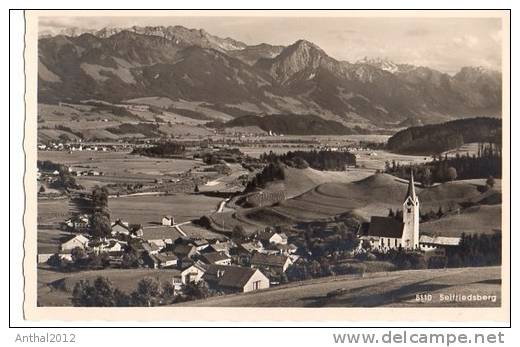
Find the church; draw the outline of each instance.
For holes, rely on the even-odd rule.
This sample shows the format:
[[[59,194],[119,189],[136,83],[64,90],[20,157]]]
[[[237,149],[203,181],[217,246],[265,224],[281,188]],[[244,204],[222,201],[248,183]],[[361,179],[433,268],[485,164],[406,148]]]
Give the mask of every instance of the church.
[[[414,179],[412,172],[408,185],[408,189],[403,204],[403,212],[402,221],[392,217],[386,217],[372,216],[367,232],[361,238],[362,243],[369,242],[372,248],[377,248],[385,250],[401,248],[411,250],[419,248],[419,201],[415,191]]]

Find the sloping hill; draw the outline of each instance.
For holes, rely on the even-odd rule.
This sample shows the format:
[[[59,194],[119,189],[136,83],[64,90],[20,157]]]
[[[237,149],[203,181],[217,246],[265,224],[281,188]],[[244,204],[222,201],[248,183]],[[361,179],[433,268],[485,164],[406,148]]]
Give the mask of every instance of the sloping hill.
[[[376,174],[355,182],[345,183],[323,183],[300,195],[279,202],[275,205],[245,212],[244,217],[259,223],[272,224],[269,219],[275,215],[284,217],[286,223],[293,223],[297,221],[307,221],[332,217],[346,212],[350,212],[357,215],[361,218],[367,220],[372,216],[387,216],[390,208],[395,211],[402,208],[402,203],[407,191],[407,182],[387,174]],[[415,187],[421,203],[421,212],[437,211],[441,207],[444,211],[455,210],[460,207],[464,201],[472,204],[479,203],[479,198],[485,198],[499,193],[483,193],[479,192],[479,185],[473,182],[457,181],[445,183],[434,187],[424,189]]]
[[[267,132],[271,131],[278,134],[297,135],[346,135],[356,133],[342,124],[338,122],[330,120],[326,120],[317,116],[305,114],[300,115],[292,114],[286,114],[284,115],[279,114],[275,115],[257,116],[253,115],[238,117],[223,124],[224,127],[248,127],[252,126],[257,127]]]
[[[464,144],[477,142],[482,143],[491,142],[501,144],[502,126],[501,119],[480,117],[456,120],[440,124],[428,125],[408,128],[398,132],[388,139],[387,147],[392,151],[405,154],[435,154],[459,147]]]
[[[398,271],[374,275],[363,278],[354,278],[346,276],[329,277],[293,283],[255,292],[227,295],[201,300],[186,302],[174,306],[188,307],[192,306],[201,307],[412,307],[437,306],[441,307],[454,306],[454,303],[440,302],[438,293],[455,293],[480,294],[484,293],[497,295],[497,302],[466,302],[467,306],[483,306],[487,307],[500,305],[500,288],[501,280],[500,267],[484,267],[477,270],[473,268],[447,269],[437,270],[416,270]],[[418,303],[415,299],[415,295],[426,291],[433,294],[434,300],[430,303]]]
[[[485,205],[475,206],[465,209],[459,214],[452,215],[441,218],[441,219],[420,224],[420,232],[425,234],[443,236],[459,236],[463,233],[470,234],[491,234],[502,229],[501,220],[501,204],[496,205]]]

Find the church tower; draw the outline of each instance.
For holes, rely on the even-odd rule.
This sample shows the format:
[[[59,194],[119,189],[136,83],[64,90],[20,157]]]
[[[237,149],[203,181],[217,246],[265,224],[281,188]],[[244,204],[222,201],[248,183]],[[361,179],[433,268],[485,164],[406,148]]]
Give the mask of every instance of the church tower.
[[[403,206],[403,226],[402,243],[402,247],[406,249],[414,249],[419,247],[419,201],[416,195],[413,176],[413,172],[411,172],[407,194],[404,201]]]

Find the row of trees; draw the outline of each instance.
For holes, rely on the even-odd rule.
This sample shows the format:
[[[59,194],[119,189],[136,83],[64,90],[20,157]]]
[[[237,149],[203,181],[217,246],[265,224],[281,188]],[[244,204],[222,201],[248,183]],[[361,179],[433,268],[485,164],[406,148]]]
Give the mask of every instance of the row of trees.
[[[253,191],[258,188],[265,188],[267,183],[279,180],[285,180],[285,172],[283,166],[280,162],[272,162],[265,166],[261,172],[257,173],[253,178],[247,185],[245,191],[248,192]]]
[[[138,282],[135,290],[130,293],[124,292],[118,288],[116,288],[110,280],[104,277],[97,277],[94,281],[84,280],[80,280],[74,287],[72,295],[72,302],[74,306],[85,307],[127,307],[131,306],[150,307],[170,304],[181,301],[200,299],[209,297],[211,293],[206,283],[202,281],[196,283],[190,283],[182,287],[183,296],[178,295],[172,282],[170,281],[161,282],[151,277],[145,277]]]
[[[111,230],[110,213],[108,207],[108,197],[109,193],[106,187],[100,187],[96,186],[93,190],[90,197],[93,212],[90,217],[90,233],[92,237],[96,238],[100,238],[109,237],[111,234]]]
[[[289,166],[303,169],[309,167],[319,170],[344,171],[347,166],[356,166],[356,158],[354,154],[348,152],[321,150],[320,151],[315,150],[311,151],[290,151],[284,154],[276,154],[271,151],[267,154],[263,154],[260,159],[271,163],[280,161]]]
[[[391,151],[404,154],[417,154],[421,155],[436,154],[455,148],[467,143],[486,142],[501,145],[502,125],[500,119],[479,117],[481,118],[469,118],[452,121],[441,124],[436,124],[417,127],[412,127],[398,132],[391,137],[387,143],[387,148]]]
[[[133,149],[132,153],[154,157],[167,157],[181,154],[185,152],[185,146],[181,144],[174,142],[164,142],[155,145],[151,147],[137,147]]]
[[[469,179],[489,177],[501,177],[502,173],[502,164],[501,151],[495,146],[491,145],[484,147],[485,149],[477,154],[470,156],[469,154],[463,155],[457,155],[453,157],[443,156],[434,156],[432,161],[424,164],[412,165],[402,165],[394,161],[385,163],[385,172],[407,180],[411,169],[414,173],[414,178],[425,186],[429,186],[435,182],[443,182],[452,181],[456,179]],[[495,182],[490,181],[492,186]]]

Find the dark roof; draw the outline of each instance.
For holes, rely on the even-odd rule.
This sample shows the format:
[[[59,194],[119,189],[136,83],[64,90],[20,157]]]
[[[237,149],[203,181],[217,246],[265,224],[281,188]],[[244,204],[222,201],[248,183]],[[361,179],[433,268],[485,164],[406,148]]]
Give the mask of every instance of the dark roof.
[[[165,252],[163,253],[159,253],[154,256],[162,263],[163,262],[165,262],[175,260],[177,260],[178,259],[176,255],[172,252]]]
[[[223,260],[229,259],[229,258],[226,254],[219,252],[213,252],[209,253],[206,253],[201,256],[202,260],[209,264],[213,264],[218,261]]]
[[[269,239],[275,234],[271,232],[262,231],[257,234],[258,239],[265,241],[269,241]]]
[[[160,248],[156,245],[152,243],[143,242],[141,245],[142,249],[146,251],[147,252],[151,252],[158,251]]]
[[[248,281],[255,272],[257,270],[250,268],[236,266],[222,265],[210,265],[204,275],[205,279],[209,281],[212,281],[223,287],[238,288],[243,288]],[[220,277],[217,275],[220,271]]]
[[[258,253],[254,253],[251,259],[251,264],[257,265],[272,266],[283,267],[286,262],[288,258],[287,256],[279,255],[266,254]]]
[[[207,245],[208,243],[208,241],[204,239],[194,239],[196,240],[192,240],[192,243],[196,246],[200,246]]]
[[[116,226],[120,226],[127,230],[129,230],[129,228],[128,224],[126,224],[121,220],[119,219],[115,221],[111,226],[111,228],[114,228]]]
[[[212,249],[218,252],[221,251],[227,251],[233,246],[231,242],[227,241],[228,242],[222,242],[211,244],[210,244],[208,248],[211,249]]]
[[[392,217],[381,217],[373,216],[370,223],[367,236],[372,236],[392,238],[401,238],[402,236],[404,224],[400,221]]]
[[[190,255],[190,253],[195,253],[196,251],[196,247],[192,245],[180,244],[175,244],[173,247],[173,252],[180,258],[182,258],[186,257]]]
[[[174,228],[167,226],[160,226],[156,227],[147,227],[143,229],[143,234],[141,238],[145,240],[172,240],[172,242],[180,236],[180,233]]]

